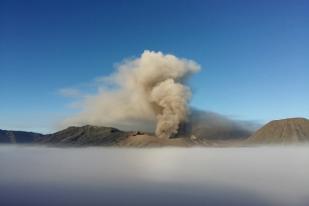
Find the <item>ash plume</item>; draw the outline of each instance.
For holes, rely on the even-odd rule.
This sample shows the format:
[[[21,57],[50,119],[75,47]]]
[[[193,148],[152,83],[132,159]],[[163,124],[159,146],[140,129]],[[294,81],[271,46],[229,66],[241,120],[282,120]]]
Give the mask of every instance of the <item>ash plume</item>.
[[[196,108],[192,108],[187,122],[181,124],[178,134],[180,136],[187,136],[193,135],[198,138],[202,139],[213,140],[218,140],[241,139],[246,139],[255,131],[261,126],[258,122],[254,121],[244,120],[238,120],[232,119],[226,116],[213,112],[208,111],[200,110]]]
[[[185,80],[192,74],[200,70],[200,66],[193,61],[179,58],[170,54],[165,55],[160,52],[144,51],[140,57],[135,59],[125,61],[117,67],[117,71],[110,76],[103,78],[103,88],[99,90],[98,94],[86,97],[82,104],[82,112],[75,116],[65,120],[65,125],[81,125],[86,124],[110,126],[115,126],[124,129],[138,129],[143,128],[143,124],[149,130],[153,129],[151,125],[155,125],[155,131],[156,135],[161,138],[168,138],[178,133],[179,125],[187,120],[189,112],[189,101],[191,97],[191,89],[185,84]]]

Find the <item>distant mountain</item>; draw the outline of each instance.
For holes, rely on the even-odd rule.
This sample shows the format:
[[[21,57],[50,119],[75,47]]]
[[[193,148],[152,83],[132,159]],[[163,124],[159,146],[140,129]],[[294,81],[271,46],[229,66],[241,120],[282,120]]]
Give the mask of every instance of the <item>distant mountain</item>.
[[[55,133],[44,135],[36,133],[5,131],[0,143],[9,142],[46,144],[74,146],[111,146],[130,147],[177,146],[186,147],[196,145],[208,146],[229,144],[233,144],[234,139],[238,141],[248,137],[252,133],[241,125],[235,122],[212,113],[200,113],[199,111],[198,115],[191,116],[191,124],[182,124],[178,135],[170,139],[161,139],[150,133],[141,132],[123,131],[111,127],[95,126],[87,125],[79,127],[72,126]]]
[[[150,133],[126,131],[122,131],[115,128],[109,127],[104,127],[87,125],[80,127],[70,127],[61,131],[52,134],[46,135],[37,141],[35,143],[46,144],[60,145],[75,146],[108,146],[131,147],[147,147],[174,146],[187,147],[197,145],[209,146],[214,145],[222,145],[228,142],[228,144],[232,144],[231,139],[234,140],[231,137],[227,140],[216,139],[214,138],[208,141],[204,138],[200,138],[190,134],[186,135],[182,135],[169,139],[161,139],[157,137]]]
[[[110,146],[129,147],[174,146],[188,147],[189,146],[240,146],[247,143],[262,144],[268,144],[309,142],[309,120],[304,118],[293,118],[273,121],[267,124],[250,136],[252,130],[244,124],[226,119],[217,115],[213,116],[208,113],[201,116],[194,115],[194,119],[191,119],[190,124],[181,125],[179,134],[171,139],[161,139],[156,137],[150,133],[126,131],[122,131],[118,129],[110,127],[93,126],[89,125],[78,127],[70,127],[52,134],[44,135],[38,133],[0,130],[0,143],[30,143],[59,145],[76,146]]]
[[[272,121],[267,124],[253,134],[248,140],[249,143],[264,144],[283,144],[294,143],[309,142],[309,120],[304,118],[288,118],[290,119],[276,120]]]
[[[72,145],[81,146],[85,145],[94,146],[110,146],[117,145],[117,143],[126,138],[130,135],[130,133],[119,130],[115,128],[107,127],[101,127],[95,126],[88,125],[80,127],[71,127],[52,134],[47,135],[43,138],[36,142],[41,143],[56,144],[67,145]]]
[[[108,146],[131,147],[141,147],[174,146],[179,146],[184,147],[192,145],[192,143],[189,138],[187,139],[183,138],[167,139],[160,139],[149,133],[139,132],[128,132],[119,130],[115,128],[109,127],[103,127],[87,125],[80,127],[71,127],[52,134],[46,135],[40,139],[35,142],[37,143],[44,144],[48,144],[66,146]]]
[[[39,133],[28,132],[20,131],[14,131],[4,130],[0,130],[0,143],[31,143],[43,137],[43,135]]]

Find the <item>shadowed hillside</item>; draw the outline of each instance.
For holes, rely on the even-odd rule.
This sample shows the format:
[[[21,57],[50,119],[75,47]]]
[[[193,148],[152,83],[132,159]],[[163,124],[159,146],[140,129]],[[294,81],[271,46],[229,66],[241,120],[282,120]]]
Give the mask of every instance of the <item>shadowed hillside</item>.
[[[42,134],[30,132],[18,131],[0,130],[0,143],[31,143],[40,138],[44,136]]]
[[[81,127],[70,127],[61,131],[51,134],[47,135],[42,139],[37,142],[42,143],[56,144],[69,145],[75,145],[80,146],[84,145],[95,146],[101,146],[99,145],[109,146],[116,145],[120,141],[128,137],[129,133],[127,132],[121,131],[115,128],[107,127],[102,127],[86,125]]]

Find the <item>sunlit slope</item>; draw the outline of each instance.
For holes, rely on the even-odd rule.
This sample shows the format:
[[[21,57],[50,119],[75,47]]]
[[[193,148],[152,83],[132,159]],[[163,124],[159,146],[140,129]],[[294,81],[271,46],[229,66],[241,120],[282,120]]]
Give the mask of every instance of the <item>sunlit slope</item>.
[[[305,118],[288,118],[290,119],[276,120],[272,121],[268,123],[251,136],[248,140],[248,142],[252,143],[263,144],[272,143],[277,144],[275,143],[283,144],[294,143],[309,142],[309,120]]]

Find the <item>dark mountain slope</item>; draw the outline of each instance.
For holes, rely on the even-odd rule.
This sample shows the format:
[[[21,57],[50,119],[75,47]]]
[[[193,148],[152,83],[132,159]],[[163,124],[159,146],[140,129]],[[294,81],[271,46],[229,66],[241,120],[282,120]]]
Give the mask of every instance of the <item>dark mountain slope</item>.
[[[123,139],[127,138],[129,134],[128,132],[121,131],[117,129],[109,127],[102,127],[86,125],[81,127],[70,127],[61,131],[51,134],[47,135],[38,142],[39,143],[59,144],[64,145],[76,145],[80,146],[84,145],[95,146],[99,146],[103,145],[108,146],[117,145],[117,143]]]
[[[31,143],[37,140],[38,139],[43,137],[43,135],[42,134],[30,132],[18,131],[0,130],[0,143]]]

